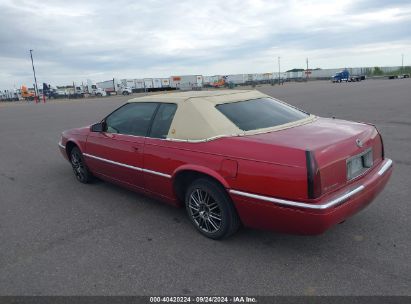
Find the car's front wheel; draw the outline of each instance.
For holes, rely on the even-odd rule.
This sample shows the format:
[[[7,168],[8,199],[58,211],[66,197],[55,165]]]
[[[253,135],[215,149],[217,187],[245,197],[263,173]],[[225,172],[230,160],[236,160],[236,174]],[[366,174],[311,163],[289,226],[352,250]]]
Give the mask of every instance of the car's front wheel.
[[[240,225],[240,221],[234,206],[224,188],[212,180],[205,178],[201,178],[192,183],[187,190],[185,199],[185,203],[188,214],[191,221],[198,231],[207,237],[214,239],[220,239],[228,237],[237,231]]]
[[[70,153],[70,161],[75,175],[77,180],[82,183],[88,183],[92,180],[92,176],[85,164],[83,156],[81,152],[77,147],[73,147]]]

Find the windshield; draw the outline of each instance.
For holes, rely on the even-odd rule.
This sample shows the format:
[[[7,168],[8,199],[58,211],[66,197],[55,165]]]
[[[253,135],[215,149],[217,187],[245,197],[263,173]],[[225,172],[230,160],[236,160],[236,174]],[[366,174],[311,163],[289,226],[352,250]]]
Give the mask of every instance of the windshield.
[[[270,98],[261,98],[231,103],[220,104],[215,107],[240,129],[244,131],[247,131],[259,129],[273,127],[281,125],[303,119],[309,116],[308,114],[293,107]]]

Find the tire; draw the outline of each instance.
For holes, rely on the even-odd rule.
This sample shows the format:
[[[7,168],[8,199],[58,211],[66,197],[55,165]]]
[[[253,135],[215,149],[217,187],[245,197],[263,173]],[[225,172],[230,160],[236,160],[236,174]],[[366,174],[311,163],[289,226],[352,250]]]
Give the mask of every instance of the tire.
[[[240,226],[240,220],[232,202],[224,188],[212,180],[205,178],[201,178],[194,181],[187,189],[185,197],[185,204],[188,215],[192,223],[200,233],[209,238],[217,240],[220,239],[227,238],[238,230]]]
[[[86,184],[91,182],[92,180],[92,175],[90,171],[87,168],[84,161],[84,158],[81,152],[78,147],[73,147],[70,153],[70,162],[72,166],[73,171],[77,180],[82,183]]]

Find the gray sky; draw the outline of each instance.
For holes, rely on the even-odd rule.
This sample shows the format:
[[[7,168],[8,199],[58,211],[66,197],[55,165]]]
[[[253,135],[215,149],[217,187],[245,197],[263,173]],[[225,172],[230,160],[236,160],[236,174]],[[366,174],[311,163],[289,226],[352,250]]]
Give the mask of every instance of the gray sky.
[[[94,1],[77,0],[63,1],[0,0],[0,89],[7,89],[33,83],[29,49],[33,49],[38,81],[59,85],[90,79],[98,81],[114,78],[167,77],[171,75],[192,74],[212,75],[217,74],[250,73],[277,71],[277,56],[281,57],[282,70],[305,67],[305,58],[309,57],[310,67],[390,66],[401,64],[401,54],[405,55],[405,65],[411,65],[411,2],[390,0],[337,0],[319,0],[315,1],[297,0],[266,1],[258,0],[178,1],[174,0]]]

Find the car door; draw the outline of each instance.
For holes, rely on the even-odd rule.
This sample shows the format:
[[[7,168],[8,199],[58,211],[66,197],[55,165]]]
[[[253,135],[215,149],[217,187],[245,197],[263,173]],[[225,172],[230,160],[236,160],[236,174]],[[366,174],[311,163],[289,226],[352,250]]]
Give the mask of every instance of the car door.
[[[143,164],[143,155],[144,141],[159,103],[145,102],[131,102],[121,107],[106,117],[103,121],[103,132],[91,132],[87,139],[86,150],[87,165],[90,167],[91,171],[117,181],[136,187],[143,188],[143,182],[142,172]]]
[[[176,167],[178,166],[178,161],[176,157],[174,157],[176,150],[172,148],[173,142],[165,140],[169,133],[171,124],[178,106],[172,103],[161,103],[156,113],[144,146],[144,170],[143,174],[144,182],[144,186],[146,190],[161,196],[172,198],[173,192],[171,180],[171,175]]]

